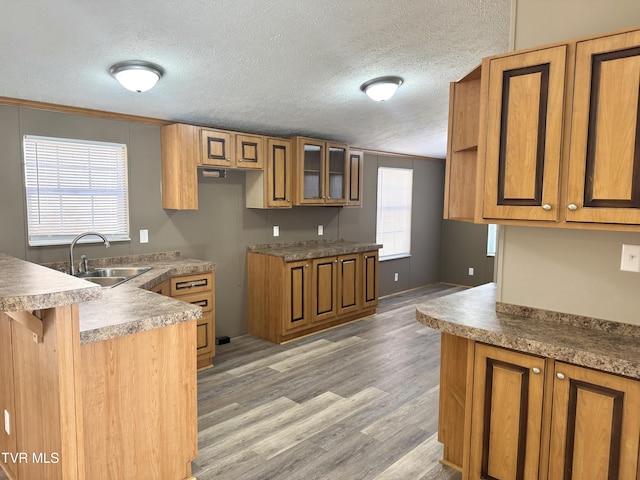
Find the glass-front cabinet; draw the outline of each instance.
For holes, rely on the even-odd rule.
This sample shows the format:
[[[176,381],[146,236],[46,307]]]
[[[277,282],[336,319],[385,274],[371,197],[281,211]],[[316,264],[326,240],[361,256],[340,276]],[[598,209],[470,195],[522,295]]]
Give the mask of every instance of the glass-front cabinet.
[[[295,141],[296,147],[296,164],[297,178],[295,184],[295,205],[311,205],[315,204],[322,205],[345,205],[347,201],[347,188],[349,180],[348,159],[348,145],[333,143],[301,137],[296,137]]]

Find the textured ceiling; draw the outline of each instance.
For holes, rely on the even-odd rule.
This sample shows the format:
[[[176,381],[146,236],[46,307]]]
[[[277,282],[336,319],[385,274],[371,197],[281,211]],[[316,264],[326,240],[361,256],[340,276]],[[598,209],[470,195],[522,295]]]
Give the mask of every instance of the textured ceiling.
[[[510,0],[135,0],[2,0],[0,23],[0,96],[25,99],[282,136],[300,134],[338,141],[369,149],[445,158],[449,84],[479,64],[481,57],[508,50]],[[141,95],[124,90],[107,72],[112,63],[135,58],[160,64],[167,72],[154,89]],[[381,103],[373,102],[358,89],[364,81],[382,75],[400,75],[406,81],[391,100]]]

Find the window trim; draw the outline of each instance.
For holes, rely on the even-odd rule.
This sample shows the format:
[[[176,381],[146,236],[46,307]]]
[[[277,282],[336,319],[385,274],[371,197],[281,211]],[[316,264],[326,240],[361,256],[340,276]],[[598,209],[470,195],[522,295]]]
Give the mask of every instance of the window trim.
[[[411,257],[411,248],[413,205],[413,188],[414,168],[383,166],[378,166],[377,183],[376,225],[376,243],[383,244],[383,248],[380,250],[379,261],[384,261]],[[379,237],[380,234],[378,230],[379,223],[380,201],[380,191],[381,187],[380,180],[380,173],[386,170],[396,170],[410,173],[411,178],[410,193],[409,197],[410,201],[409,210],[409,222],[407,234],[408,236],[407,241],[408,251],[388,253],[389,254],[383,254],[384,248],[384,242]]]

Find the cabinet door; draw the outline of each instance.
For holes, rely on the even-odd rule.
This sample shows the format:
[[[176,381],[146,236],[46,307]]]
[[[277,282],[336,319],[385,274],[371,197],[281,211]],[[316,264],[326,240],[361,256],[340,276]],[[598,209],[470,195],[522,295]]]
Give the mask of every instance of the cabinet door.
[[[291,142],[288,140],[284,140],[269,138],[267,141],[267,163],[266,167],[267,203],[267,207],[291,207],[291,180],[292,176],[291,171]]]
[[[310,316],[311,312],[310,305],[310,266],[308,261],[286,263],[284,308],[283,332],[288,333],[306,328],[310,323]]]
[[[570,155],[567,221],[631,224],[640,224],[640,110],[639,106],[640,78],[640,31],[636,31],[577,43],[576,51],[576,67]]]
[[[233,134],[228,132],[202,128],[200,131],[201,139],[201,164],[213,166],[231,167],[235,166],[234,155]]]
[[[296,172],[297,170],[296,201],[296,205],[315,204],[324,204],[325,172],[325,142],[299,138],[297,139],[296,154]]]
[[[358,311],[361,307],[361,289],[362,269],[361,264],[362,258],[360,254],[352,254],[348,255],[343,255],[338,257],[337,268],[338,268],[337,277],[338,307],[337,312],[339,315]]]
[[[162,127],[161,132],[162,166],[162,208],[180,210],[198,210],[198,178],[197,167],[201,159],[198,143],[198,129],[194,126],[182,124],[175,124]]]
[[[473,403],[471,417],[471,440],[468,478],[476,480],[488,478],[498,480],[537,480],[541,438],[545,359],[482,344],[476,344],[473,387]]]
[[[236,167],[246,169],[253,169],[262,170],[264,166],[264,157],[265,153],[264,148],[264,139],[262,136],[245,134],[236,134],[236,146],[235,151],[236,157],[235,159]]]
[[[379,289],[378,280],[378,251],[373,252],[367,252],[363,254],[363,308],[375,307],[378,303],[378,287]]]
[[[347,200],[347,206],[362,206],[363,176],[363,152],[349,150],[349,163],[348,167],[349,173],[348,191]]]
[[[491,60],[489,70],[489,89],[486,142],[484,217],[488,219],[559,220],[558,205],[565,74],[566,46],[558,46],[528,53],[518,54]]]
[[[349,185],[349,169],[348,146],[340,144],[326,143],[325,174],[325,180],[324,195],[326,204],[345,205],[347,202],[347,193]]]
[[[337,303],[336,299],[337,283],[337,257],[328,257],[313,260],[312,275],[312,290],[311,294],[312,304],[312,322],[319,322],[328,320],[336,316],[337,312]]]
[[[10,434],[7,434],[4,428],[0,428],[0,452],[7,452],[6,458],[9,459],[8,453],[16,454],[17,450],[16,432],[17,418],[15,410],[14,388],[12,335],[11,330],[11,318],[0,312],[0,377],[4,380],[0,385],[0,409],[2,424],[4,426],[4,411],[8,411],[10,418]],[[4,464],[10,474],[16,476],[16,464],[9,461],[5,462],[5,458],[0,457],[0,463]]]
[[[584,480],[609,479],[636,479],[638,474],[638,464],[640,429],[640,381],[557,362],[555,369],[553,400],[549,478]]]
[[[197,321],[197,355],[208,355],[208,356],[214,352],[214,329],[215,325],[213,319],[213,314],[209,312],[203,314],[203,317]]]

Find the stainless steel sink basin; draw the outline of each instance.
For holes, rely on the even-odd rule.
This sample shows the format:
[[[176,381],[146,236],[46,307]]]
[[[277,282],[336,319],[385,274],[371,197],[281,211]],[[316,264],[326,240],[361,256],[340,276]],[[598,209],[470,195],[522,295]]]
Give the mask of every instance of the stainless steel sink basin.
[[[133,278],[152,269],[152,267],[116,267],[108,268],[100,268],[76,274],[77,277],[99,284],[104,288],[112,288]]]
[[[86,280],[100,285],[104,288],[112,288],[128,280],[128,278],[124,277],[81,277]]]

